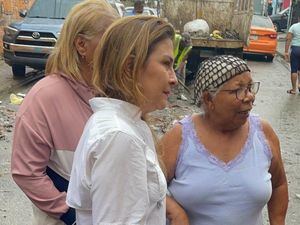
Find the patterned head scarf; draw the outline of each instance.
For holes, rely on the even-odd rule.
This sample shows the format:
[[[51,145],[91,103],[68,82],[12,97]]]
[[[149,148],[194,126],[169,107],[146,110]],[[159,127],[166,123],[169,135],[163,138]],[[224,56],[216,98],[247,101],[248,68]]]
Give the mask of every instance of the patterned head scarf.
[[[202,93],[210,88],[214,89],[219,87],[226,82],[232,78],[246,71],[251,72],[245,61],[237,57],[229,55],[222,55],[220,56],[216,56],[204,61],[201,66],[197,74],[197,77],[195,83],[194,95],[195,97],[195,104],[200,106],[201,102]]]

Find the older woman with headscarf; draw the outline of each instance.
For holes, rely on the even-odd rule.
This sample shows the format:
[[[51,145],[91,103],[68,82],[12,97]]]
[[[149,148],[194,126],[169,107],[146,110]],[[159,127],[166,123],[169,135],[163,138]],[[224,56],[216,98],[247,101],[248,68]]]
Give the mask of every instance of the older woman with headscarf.
[[[164,160],[168,174],[169,190],[170,196],[167,202],[167,208],[170,224],[213,225],[262,225],[262,209],[267,203],[270,222],[271,225],[284,225],[288,202],[288,193],[287,182],[281,157],[279,140],[271,126],[265,121],[250,113],[257,93],[259,89],[259,82],[253,81],[250,70],[244,61],[236,57],[223,55],[211,58],[204,62],[199,70],[195,85],[195,94],[196,104],[203,109],[203,112],[186,117],[177,124],[163,137],[162,143],[165,150]]]

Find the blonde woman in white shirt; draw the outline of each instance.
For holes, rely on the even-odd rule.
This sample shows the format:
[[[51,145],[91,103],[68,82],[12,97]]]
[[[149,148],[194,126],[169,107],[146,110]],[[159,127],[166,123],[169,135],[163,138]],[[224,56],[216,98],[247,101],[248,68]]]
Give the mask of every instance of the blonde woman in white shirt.
[[[149,16],[136,16],[124,18],[112,24],[103,37],[95,52],[93,82],[95,89],[104,97],[97,97],[89,100],[94,112],[86,126],[76,151],[67,198],[67,203],[76,209],[78,225],[88,225],[92,224],[103,225],[123,225],[127,224],[152,225],[165,225],[166,221],[165,199],[166,193],[166,182],[162,171],[159,166],[158,159],[151,131],[145,120],[147,114],[155,110],[165,108],[171,89],[177,82],[173,67],[173,43],[174,31],[171,25],[163,19]]]

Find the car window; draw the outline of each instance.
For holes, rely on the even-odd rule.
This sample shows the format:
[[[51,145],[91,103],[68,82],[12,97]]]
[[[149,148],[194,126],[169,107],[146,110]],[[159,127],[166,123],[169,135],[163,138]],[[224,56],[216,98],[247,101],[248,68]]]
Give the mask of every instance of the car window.
[[[73,6],[81,1],[82,0],[47,0],[47,4],[46,5],[44,0],[36,0],[32,7],[31,8],[28,13],[28,17],[35,18],[65,18],[70,10]]]
[[[253,15],[252,21],[251,25],[253,26],[267,28],[274,28],[273,24],[269,18],[268,17]]]

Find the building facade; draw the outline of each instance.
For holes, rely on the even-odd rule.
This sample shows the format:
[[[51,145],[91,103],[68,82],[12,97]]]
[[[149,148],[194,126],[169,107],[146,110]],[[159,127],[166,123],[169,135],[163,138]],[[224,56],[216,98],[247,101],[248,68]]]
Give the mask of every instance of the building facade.
[[[20,19],[19,15],[19,11],[23,10],[27,10],[31,7],[35,0],[0,0],[0,53],[2,53],[2,44],[3,28],[9,24],[10,23],[19,19]]]

